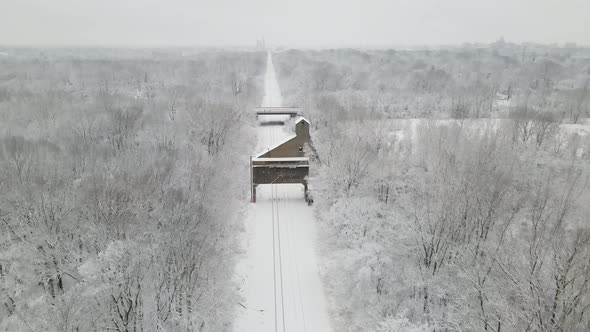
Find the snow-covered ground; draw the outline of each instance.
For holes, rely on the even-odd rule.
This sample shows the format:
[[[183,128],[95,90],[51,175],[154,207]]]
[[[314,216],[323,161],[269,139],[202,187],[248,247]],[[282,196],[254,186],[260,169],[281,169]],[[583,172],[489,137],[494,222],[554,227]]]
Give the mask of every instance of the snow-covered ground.
[[[245,225],[246,231],[243,245],[246,249],[245,256],[238,265],[237,273],[244,301],[239,306],[239,314],[234,323],[234,331],[330,331],[330,327],[323,288],[320,280],[316,255],[316,227],[312,208],[305,203],[303,192],[303,186],[299,184],[275,184],[258,186],[256,203],[250,205]],[[280,142],[291,134],[281,126],[259,126],[258,131],[258,145],[256,153]],[[281,106],[281,98],[271,58],[269,54],[265,79],[266,94],[262,106]]]
[[[278,107],[282,106],[282,98],[275,71],[274,66],[272,62],[272,55],[270,51],[268,51],[267,56],[267,66],[265,76],[265,95],[262,102],[261,107]]]

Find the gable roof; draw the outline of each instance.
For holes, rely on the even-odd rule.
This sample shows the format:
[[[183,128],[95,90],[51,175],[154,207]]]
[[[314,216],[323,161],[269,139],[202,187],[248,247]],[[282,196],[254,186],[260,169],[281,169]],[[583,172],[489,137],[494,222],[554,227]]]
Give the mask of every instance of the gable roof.
[[[309,120],[306,119],[306,118],[299,116],[301,117],[299,117],[295,120],[295,124],[300,123],[298,122],[304,121],[308,123],[309,124],[310,124]]]

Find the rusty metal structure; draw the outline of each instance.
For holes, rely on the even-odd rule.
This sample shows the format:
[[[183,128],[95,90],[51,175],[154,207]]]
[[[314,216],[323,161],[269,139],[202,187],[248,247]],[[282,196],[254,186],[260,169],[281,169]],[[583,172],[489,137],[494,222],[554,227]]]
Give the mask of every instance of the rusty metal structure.
[[[286,140],[264,152],[252,157],[250,161],[251,177],[251,201],[256,203],[256,187],[261,184],[296,183],[301,183],[304,187],[306,201],[309,203],[307,179],[309,175],[309,157],[305,155],[305,145],[312,145],[309,133],[310,122],[304,118],[300,117],[295,122],[295,135],[286,139]]]

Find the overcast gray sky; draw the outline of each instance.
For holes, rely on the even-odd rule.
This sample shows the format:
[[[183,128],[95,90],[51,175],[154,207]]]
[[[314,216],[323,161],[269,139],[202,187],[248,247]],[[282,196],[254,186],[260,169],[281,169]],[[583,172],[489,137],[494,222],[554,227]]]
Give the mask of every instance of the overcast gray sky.
[[[383,46],[394,45],[459,44],[465,42],[491,42],[502,36],[508,41],[518,42],[527,41],[547,43],[574,42],[590,46],[590,0],[0,0],[0,44],[52,45],[153,46],[203,46],[254,45],[257,39],[264,37],[271,43],[293,46]]]

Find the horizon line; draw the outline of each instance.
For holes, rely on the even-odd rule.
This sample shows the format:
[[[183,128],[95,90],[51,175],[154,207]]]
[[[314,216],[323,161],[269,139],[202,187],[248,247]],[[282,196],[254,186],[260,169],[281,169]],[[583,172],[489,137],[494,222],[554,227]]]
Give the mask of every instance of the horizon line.
[[[395,43],[390,44],[384,43],[362,44],[358,43],[342,44],[298,44],[294,43],[276,44],[271,46],[261,47],[255,43],[251,44],[187,44],[183,45],[179,44],[97,44],[71,44],[49,43],[45,44],[41,43],[37,44],[31,43],[0,43],[0,48],[38,49],[38,48],[59,49],[135,49],[139,50],[154,49],[225,49],[230,48],[269,49],[397,49],[401,48],[408,49],[435,48],[453,48],[471,46],[491,46],[501,41],[498,40],[493,42],[473,42],[429,44],[430,43],[417,43],[413,44]],[[590,48],[590,44],[586,44],[574,42],[553,42],[549,43],[545,42],[528,41],[520,42],[504,41],[503,43],[507,45],[523,45],[542,46],[558,48],[566,48],[570,47],[581,48]]]

